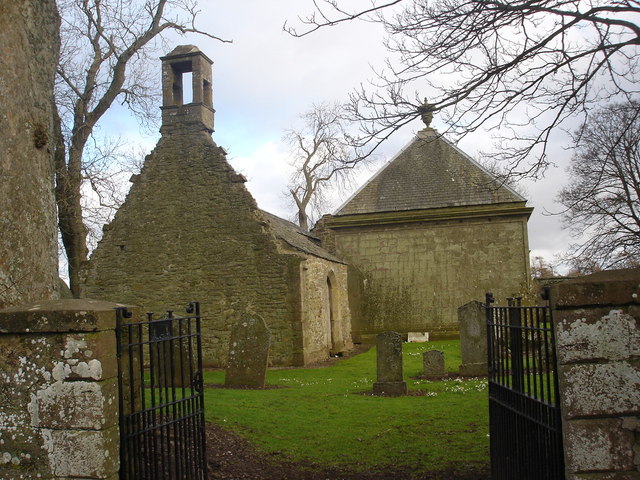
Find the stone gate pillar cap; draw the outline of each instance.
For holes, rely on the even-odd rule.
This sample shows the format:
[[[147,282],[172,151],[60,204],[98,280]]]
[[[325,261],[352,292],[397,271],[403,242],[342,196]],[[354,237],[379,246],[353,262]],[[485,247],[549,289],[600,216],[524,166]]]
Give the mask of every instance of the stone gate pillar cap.
[[[0,333],[58,332],[88,332],[114,329],[116,321],[115,308],[127,306],[122,304],[98,300],[86,299],[64,299],[37,302],[8,308],[0,311]]]
[[[551,300],[553,308],[567,308],[593,306],[606,306],[640,304],[640,269],[620,269],[603,271],[569,280],[551,286]]]

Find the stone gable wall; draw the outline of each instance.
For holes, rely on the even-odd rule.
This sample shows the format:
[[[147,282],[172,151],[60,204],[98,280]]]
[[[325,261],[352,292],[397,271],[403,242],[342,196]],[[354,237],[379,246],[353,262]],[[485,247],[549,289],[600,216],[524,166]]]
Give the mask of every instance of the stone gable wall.
[[[332,229],[337,252],[362,274],[362,298],[352,301],[352,314],[359,312],[353,322],[354,336],[367,336],[390,330],[399,332],[428,331],[434,336],[458,333],[457,307],[470,301],[483,298],[486,291],[493,291],[497,298],[511,296],[521,291],[528,280],[528,246],[526,216],[484,218],[431,222],[423,222]]]
[[[58,267],[55,201],[53,194],[53,84],[59,46],[59,17],[54,0],[3,1],[0,19],[0,233],[0,308],[38,299],[57,297]]]
[[[299,275],[300,256],[279,253],[274,236],[259,215],[255,201],[246,189],[242,179],[226,161],[223,150],[215,144],[208,133],[174,128],[170,134],[163,135],[154,151],[148,156],[139,177],[135,178],[127,199],[105,232],[85,271],[84,296],[141,305],[145,310],[161,313],[168,308],[182,308],[191,301],[198,300],[202,306],[203,357],[206,366],[225,366],[231,327],[246,310],[263,316],[272,334],[271,363],[277,366],[302,363],[301,326],[293,321],[300,318]]]

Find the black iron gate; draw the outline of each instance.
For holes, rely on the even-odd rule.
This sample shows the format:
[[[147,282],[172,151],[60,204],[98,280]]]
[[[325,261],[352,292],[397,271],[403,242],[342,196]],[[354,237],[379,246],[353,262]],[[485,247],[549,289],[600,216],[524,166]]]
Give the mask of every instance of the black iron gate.
[[[155,320],[150,312],[145,321],[132,321],[130,312],[125,307],[116,309],[117,321],[117,350],[119,374],[120,408],[120,480],[207,480],[206,459],[199,303],[193,301],[186,310],[186,316],[174,316],[171,310],[163,317]]]
[[[564,479],[564,466],[559,393],[557,377],[555,341],[550,309],[546,307],[522,307],[519,298],[509,299],[506,307],[491,306],[494,301],[492,294],[487,294],[486,299],[488,349],[490,434],[492,480],[545,480]]]

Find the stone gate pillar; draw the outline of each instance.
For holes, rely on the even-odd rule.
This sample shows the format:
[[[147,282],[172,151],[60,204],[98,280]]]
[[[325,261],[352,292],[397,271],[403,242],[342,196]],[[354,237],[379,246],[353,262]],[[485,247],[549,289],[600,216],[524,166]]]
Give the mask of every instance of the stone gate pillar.
[[[84,478],[117,480],[119,467],[118,397],[114,303],[90,300],[58,300],[31,304],[0,311],[0,438],[0,479],[37,478]]]
[[[640,479],[640,270],[618,270],[598,273],[552,286],[550,292],[556,335],[558,362],[558,375],[560,392],[567,479]]]

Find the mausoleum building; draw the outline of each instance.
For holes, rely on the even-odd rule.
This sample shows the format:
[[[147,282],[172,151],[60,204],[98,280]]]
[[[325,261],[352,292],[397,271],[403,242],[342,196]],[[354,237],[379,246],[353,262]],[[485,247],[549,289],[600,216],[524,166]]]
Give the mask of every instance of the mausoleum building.
[[[516,294],[527,285],[529,274],[527,221],[533,209],[526,206],[526,200],[507,185],[502,183],[480,165],[428,125],[424,129],[332,215],[324,216],[314,230],[332,252],[349,263],[354,273],[351,286],[354,339],[365,339],[383,331],[410,332],[429,332],[431,337],[457,334],[457,308],[472,300],[482,300],[486,291],[493,291],[497,299]]]

